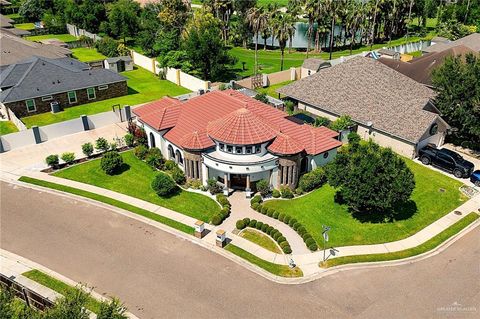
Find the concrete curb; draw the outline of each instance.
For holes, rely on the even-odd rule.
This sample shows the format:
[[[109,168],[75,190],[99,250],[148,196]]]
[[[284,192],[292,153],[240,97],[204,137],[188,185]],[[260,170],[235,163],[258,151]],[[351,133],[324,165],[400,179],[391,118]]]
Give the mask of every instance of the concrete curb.
[[[6,180],[0,177],[0,180],[27,188],[38,190],[57,195],[67,198],[71,198],[113,211],[122,215],[150,225],[177,237],[191,242],[199,246],[221,255],[226,258],[271,281],[281,284],[301,284],[310,282],[342,271],[383,267],[397,266],[405,264],[410,264],[434,256],[447,248],[474,228],[480,225],[480,218],[432,250],[426,252],[419,255],[397,260],[373,262],[350,264],[336,266],[331,268],[323,269],[319,267],[319,273],[314,274],[298,278],[287,278],[274,275],[236,255],[207,242],[150,219],[116,207],[84,197],[40,186],[19,181]]]
[[[32,269],[36,269],[41,271],[69,285],[74,287],[82,284],[81,282],[77,282],[42,265],[26,258],[15,254],[4,249],[0,248],[0,255],[1,255],[11,260],[14,260],[18,263],[20,263]],[[94,287],[82,287],[84,291],[91,294],[92,297],[98,300],[103,301],[110,301],[111,299],[94,291]],[[128,317],[132,319],[140,319],[132,313],[127,312]]]

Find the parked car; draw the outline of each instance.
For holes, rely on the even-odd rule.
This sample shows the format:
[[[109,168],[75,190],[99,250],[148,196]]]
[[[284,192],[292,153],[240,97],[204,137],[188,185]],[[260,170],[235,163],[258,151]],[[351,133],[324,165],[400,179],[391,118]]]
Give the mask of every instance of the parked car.
[[[448,149],[438,149],[429,145],[419,151],[419,157],[421,161],[424,165],[432,164],[432,165],[447,171],[453,173],[455,177],[460,178],[468,178],[472,173],[474,168],[474,164],[464,159],[462,156],[455,152]]]
[[[470,180],[475,186],[480,187],[480,170],[477,170],[473,172],[470,177]]]

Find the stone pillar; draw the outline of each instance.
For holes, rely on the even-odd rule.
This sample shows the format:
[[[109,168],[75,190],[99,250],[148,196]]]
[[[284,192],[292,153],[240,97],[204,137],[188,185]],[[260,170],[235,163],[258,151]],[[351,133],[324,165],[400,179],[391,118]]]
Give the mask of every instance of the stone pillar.
[[[251,189],[251,185],[250,176],[248,173],[246,176],[246,188],[245,190],[247,199],[248,198],[250,198],[252,194]]]
[[[223,192],[225,196],[228,196],[229,194],[229,186],[228,173],[224,173],[224,185]]]

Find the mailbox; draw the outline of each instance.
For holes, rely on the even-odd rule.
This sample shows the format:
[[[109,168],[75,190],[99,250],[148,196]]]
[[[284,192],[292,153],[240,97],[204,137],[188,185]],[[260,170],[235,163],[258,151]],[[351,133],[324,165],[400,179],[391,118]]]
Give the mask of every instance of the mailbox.
[[[205,229],[205,225],[203,221],[198,220],[195,224],[194,236],[198,238],[202,238],[204,235]]]
[[[220,229],[216,233],[216,245],[219,247],[223,248],[225,246],[226,238],[226,233],[225,231]]]

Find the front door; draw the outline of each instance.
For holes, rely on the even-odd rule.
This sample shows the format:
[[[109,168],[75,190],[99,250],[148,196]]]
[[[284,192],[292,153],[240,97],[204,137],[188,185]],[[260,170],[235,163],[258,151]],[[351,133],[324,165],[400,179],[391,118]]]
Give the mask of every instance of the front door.
[[[233,189],[245,189],[246,187],[246,175],[240,174],[231,174],[230,177],[230,183],[232,184],[229,186]]]
[[[121,60],[117,62],[117,71],[120,72],[126,71],[125,70],[125,61]]]

